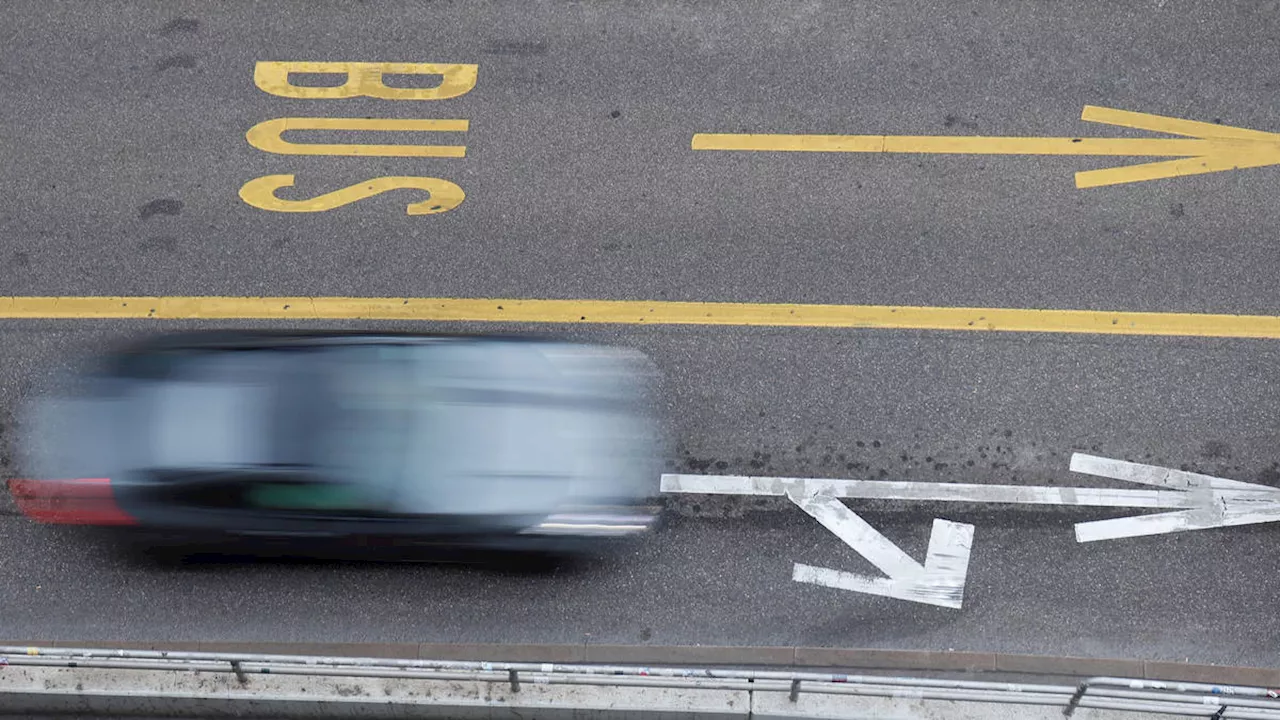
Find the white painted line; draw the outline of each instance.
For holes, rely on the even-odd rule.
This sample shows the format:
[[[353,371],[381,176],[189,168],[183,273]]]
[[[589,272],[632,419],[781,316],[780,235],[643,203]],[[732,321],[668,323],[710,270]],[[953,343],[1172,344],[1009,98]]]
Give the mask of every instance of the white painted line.
[[[967,574],[974,533],[974,526],[935,518],[924,565],[925,575],[933,579],[933,583],[938,583],[944,578],[948,578],[947,583],[955,586],[962,592]]]
[[[789,499],[884,573],[891,578],[906,580],[923,574],[926,569],[904,552],[837,499],[830,496],[820,495],[801,496],[789,493]]]
[[[1199,516],[1204,515],[1204,510],[1186,510],[1174,512],[1079,523],[1075,525],[1076,541],[1081,543],[1169,533],[1197,529],[1194,525],[1210,528],[1214,525],[1195,522]]]
[[[794,488],[787,497],[889,577],[879,578],[796,563],[793,568],[793,580],[806,583],[957,609],[961,608],[974,527],[935,518],[925,564],[918,563],[835,497],[820,494],[802,495]]]
[[[1185,509],[1198,507],[1194,498],[1179,490],[1147,490],[942,483],[805,478],[664,474],[660,486],[665,493],[764,496],[785,496],[793,487],[803,494],[822,494],[837,498],[988,503],[1140,508]]]
[[[888,578],[878,578],[822,567],[818,567],[800,563],[794,563],[792,581],[836,589],[901,599],[900,587]]]
[[[1188,489],[1213,488],[1259,491],[1267,491],[1271,489],[1265,486],[1180,470],[1077,453],[1073,453],[1070,464],[1071,471],[1124,481],[1184,490]]]

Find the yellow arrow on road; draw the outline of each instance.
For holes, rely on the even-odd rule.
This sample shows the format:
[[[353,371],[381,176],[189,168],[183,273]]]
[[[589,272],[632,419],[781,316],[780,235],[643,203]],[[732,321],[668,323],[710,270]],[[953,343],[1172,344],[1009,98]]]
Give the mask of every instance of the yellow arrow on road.
[[[1183,136],[1188,139],[1128,138],[937,136],[739,134],[694,134],[691,149],[700,150],[963,154],[1133,156],[1174,157],[1178,159],[1075,173],[1078,189],[1280,164],[1280,134],[1093,106],[1084,106],[1082,120]]]

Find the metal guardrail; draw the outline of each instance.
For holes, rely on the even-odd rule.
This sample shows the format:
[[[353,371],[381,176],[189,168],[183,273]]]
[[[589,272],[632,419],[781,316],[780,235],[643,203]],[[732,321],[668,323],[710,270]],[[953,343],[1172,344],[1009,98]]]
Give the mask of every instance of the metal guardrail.
[[[296,675],[347,678],[399,678],[429,681],[458,680],[507,684],[512,693],[520,693],[523,683],[787,692],[793,704],[805,693],[1062,707],[1063,715],[1070,717],[1078,708],[1167,714],[1212,719],[1280,720],[1280,691],[1268,688],[1104,677],[1088,678],[1075,685],[1016,683],[812,672],[684,667],[393,659],[223,653],[0,646],[0,665],[189,672],[233,673],[240,684],[249,687],[254,675]]]

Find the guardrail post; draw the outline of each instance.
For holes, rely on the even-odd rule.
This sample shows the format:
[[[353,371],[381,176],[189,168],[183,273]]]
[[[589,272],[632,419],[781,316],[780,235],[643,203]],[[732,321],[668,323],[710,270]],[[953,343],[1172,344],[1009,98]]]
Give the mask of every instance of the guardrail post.
[[[241,661],[237,660],[231,660],[230,664],[239,683],[243,684],[247,684],[248,679],[241,666]]]
[[[519,692],[520,688],[520,684],[517,670],[509,670],[509,681],[512,692]]]
[[[1089,687],[1089,683],[1086,681],[1080,683],[1064,709],[1064,716],[1068,717],[1072,716]]]
[[[791,703],[797,702],[800,691],[801,682],[798,678],[791,681],[789,699]]]
[[[1220,720],[1224,717],[1228,707],[1227,705],[1222,705],[1214,714],[1210,716],[1209,720]]]

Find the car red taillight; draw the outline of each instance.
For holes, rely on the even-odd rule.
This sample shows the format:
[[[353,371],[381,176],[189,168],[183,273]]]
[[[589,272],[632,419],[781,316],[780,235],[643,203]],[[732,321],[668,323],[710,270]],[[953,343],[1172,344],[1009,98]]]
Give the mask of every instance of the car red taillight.
[[[43,523],[89,525],[137,525],[137,520],[126,513],[117,505],[111,487],[109,478],[86,478],[82,479],[54,480],[10,479],[9,489],[23,515]]]

